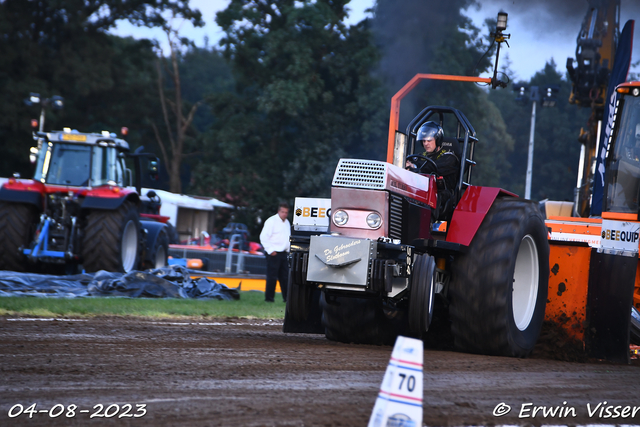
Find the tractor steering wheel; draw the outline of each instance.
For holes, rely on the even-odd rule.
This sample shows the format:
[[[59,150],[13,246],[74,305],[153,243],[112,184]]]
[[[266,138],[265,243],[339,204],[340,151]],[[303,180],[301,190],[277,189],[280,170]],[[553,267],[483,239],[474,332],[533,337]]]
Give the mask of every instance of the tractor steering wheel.
[[[416,164],[419,160],[423,162],[420,165],[415,167],[420,171],[421,171],[424,166],[428,163],[432,165],[434,169],[434,173],[437,174],[438,170],[438,167],[434,160],[430,158],[418,154],[415,154],[407,156],[406,160],[412,163]]]

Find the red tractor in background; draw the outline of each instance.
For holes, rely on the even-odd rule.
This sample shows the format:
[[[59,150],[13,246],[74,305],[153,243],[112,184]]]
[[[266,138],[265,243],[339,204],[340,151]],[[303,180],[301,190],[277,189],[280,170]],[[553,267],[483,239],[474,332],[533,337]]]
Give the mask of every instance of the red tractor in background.
[[[102,270],[118,272],[128,272],[136,269],[161,267],[167,264],[168,245],[167,218],[158,215],[161,201],[151,190],[146,197],[140,195],[143,159],[147,162],[147,172],[157,176],[157,157],[142,151],[142,147],[131,153],[127,142],[106,131],[99,133],[81,133],[67,128],[62,131],[34,132],[37,147],[31,148],[31,159],[36,165],[34,179],[11,178],[0,188],[0,238],[3,243],[0,247],[0,269],[18,271],[75,272],[80,264],[87,273]],[[126,158],[133,160],[135,177],[125,163]]]

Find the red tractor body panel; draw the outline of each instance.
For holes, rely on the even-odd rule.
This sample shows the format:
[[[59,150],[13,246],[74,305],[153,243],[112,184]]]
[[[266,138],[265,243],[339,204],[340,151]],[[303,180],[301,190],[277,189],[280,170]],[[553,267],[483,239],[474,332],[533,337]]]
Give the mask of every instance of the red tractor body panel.
[[[434,175],[423,174],[419,174],[398,168],[390,163],[387,168],[386,190],[406,196],[428,205],[432,208],[436,207],[437,202],[436,179]]]
[[[429,206],[435,209],[437,202],[437,196],[435,176],[415,173],[386,162],[371,160],[349,159],[341,159],[334,175],[333,187],[343,187],[360,188],[376,190],[385,190],[402,196],[406,196],[412,199]],[[368,206],[364,203],[363,208]]]
[[[81,196],[107,198],[121,198],[137,192],[130,189],[112,185],[89,188],[70,186],[52,185],[50,184],[46,185],[37,180],[29,179],[22,179],[10,178],[3,186],[4,190],[37,192],[42,195],[58,193],[72,192]]]
[[[448,225],[447,241],[468,246],[471,242],[490,208],[495,200],[500,194],[504,195],[517,197],[518,196],[501,188],[487,187],[469,186],[464,193],[453,214],[452,219]]]
[[[21,191],[40,192],[43,196],[46,192],[46,186],[42,183],[38,181],[31,179],[22,179],[10,178],[2,187],[7,190]]]
[[[153,214],[141,213],[140,216],[142,218],[150,221],[154,221],[165,224],[169,221],[170,217],[161,215]]]

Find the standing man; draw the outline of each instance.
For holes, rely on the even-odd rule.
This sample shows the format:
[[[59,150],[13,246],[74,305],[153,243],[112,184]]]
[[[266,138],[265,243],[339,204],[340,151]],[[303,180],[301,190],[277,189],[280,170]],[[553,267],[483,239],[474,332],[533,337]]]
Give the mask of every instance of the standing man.
[[[288,257],[290,233],[290,224],[287,218],[289,210],[287,203],[281,203],[278,208],[278,213],[270,217],[265,221],[263,229],[260,235],[260,241],[266,251],[267,271],[265,298],[265,302],[274,302],[276,281],[279,281],[283,299],[286,303],[288,284]]]

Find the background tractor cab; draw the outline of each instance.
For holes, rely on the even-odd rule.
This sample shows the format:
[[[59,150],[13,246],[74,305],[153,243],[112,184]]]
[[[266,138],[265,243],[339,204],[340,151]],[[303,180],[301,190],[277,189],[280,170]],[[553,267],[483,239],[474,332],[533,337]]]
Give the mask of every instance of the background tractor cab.
[[[150,197],[144,202],[140,196],[143,161],[150,176],[157,176],[157,159],[154,155],[142,152],[142,147],[130,154],[128,142],[107,131],[100,133],[83,133],[66,128],[61,131],[33,132],[38,145],[30,150],[30,158],[36,166],[33,180],[10,178],[0,189],[0,237],[4,243],[0,251],[0,269],[19,271],[37,269],[52,270],[48,266],[62,267],[67,272],[74,272],[79,264],[88,272],[101,270],[127,272],[141,268],[154,268],[167,265],[168,241],[165,219],[157,214],[161,201],[156,197]],[[129,157],[134,169],[133,174],[126,161]]]
[[[100,134],[81,134],[70,129],[66,129],[62,132],[37,133],[38,142],[36,167],[34,179],[45,184],[78,187],[98,187],[104,185],[118,185],[124,187],[126,182],[131,182],[131,172],[125,168],[124,158],[120,154],[129,150],[128,142],[117,138],[106,131]]]
[[[640,176],[640,87],[634,87],[622,85],[617,89],[618,95],[617,110],[620,117],[616,119],[617,125],[612,129],[611,141],[615,141],[610,150],[606,165],[605,184],[604,188],[605,192],[603,212],[610,212],[629,213],[635,216],[639,213]]]
[[[38,146],[31,149],[31,161],[36,164],[35,168],[34,179],[44,184],[77,187],[100,187],[106,185],[125,187],[135,186],[140,194],[142,159],[147,158],[146,171],[151,179],[157,179],[158,173],[158,159],[153,155],[141,152],[145,147],[139,147],[134,153],[130,153],[130,148],[128,142],[107,131],[100,133],[81,133],[66,127],[63,131],[41,132],[34,133],[34,137],[38,142]],[[135,159],[135,177],[125,161],[127,158]],[[126,135],[126,128],[122,128]]]

